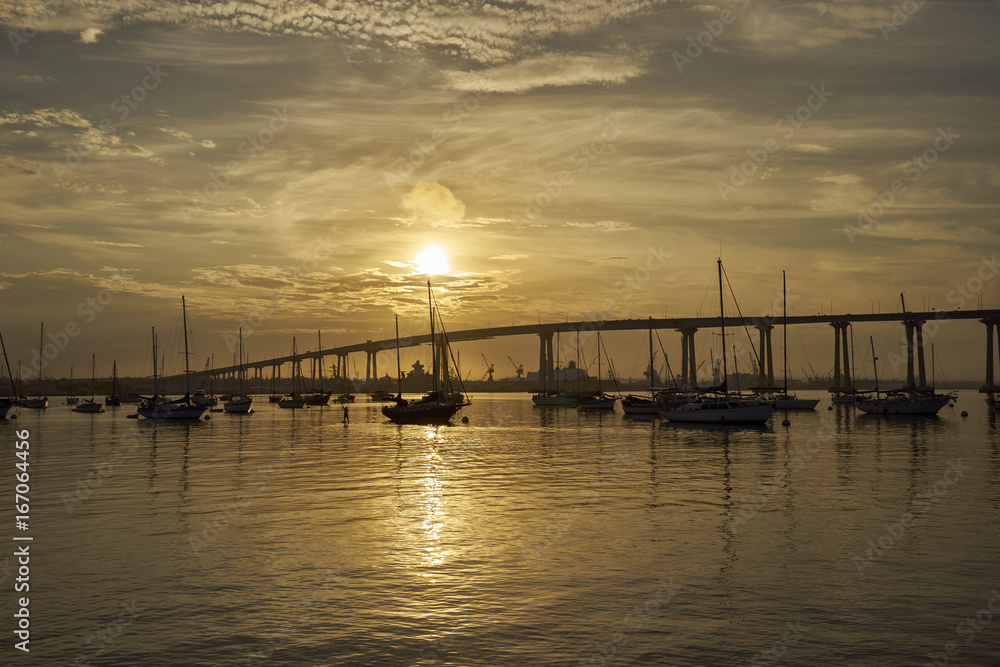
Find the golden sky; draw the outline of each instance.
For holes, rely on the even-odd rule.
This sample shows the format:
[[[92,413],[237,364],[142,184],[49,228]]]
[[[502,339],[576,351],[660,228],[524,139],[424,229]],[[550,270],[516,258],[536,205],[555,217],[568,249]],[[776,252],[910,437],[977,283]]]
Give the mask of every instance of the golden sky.
[[[99,370],[116,358],[127,373],[147,373],[149,327],[166,327],[186,294],[201,357],[231,358],[226,341],[243,321],[252,359],[289,353],[292,334],[309,350],[319,328],[328,347],[390,336],[394,312],[409,330],[426,329],[421,254],[438,247],[449,272],[434,278],[450,328],[585,319],[611,302],[614,317],[711,314],[715,258],[721,254],[745,315],[768,310],[788,270],[791,314],[890,311],[905,292],[909,309],[996,307],[1000,301],[992,262],[998,243],[997,16],[995,3],[961,2],[582,1],[464,2],[92,2],[0,2],[0,289],[4,336],[13,362],[30,358],[41,320],[51,332],[80,329],[45,372],[62,377],[97,353]],[[982,379],[984,327],[951,321],[934,338],[947,377]],[[811,362],[821,373],[832,366],[832,329],[813,326],[790,335],[791,370]],[[534,369],[538,342],[527,338],[465,346],[467,360],[484,351],[499,368],[507,353]],[[641,373],[644,336],[640,333],[607,337],[621,374]],[[898,348],[899,329],[859,326],[858,339]],[[663,332],[668,354],[679,356],[679,334]]]

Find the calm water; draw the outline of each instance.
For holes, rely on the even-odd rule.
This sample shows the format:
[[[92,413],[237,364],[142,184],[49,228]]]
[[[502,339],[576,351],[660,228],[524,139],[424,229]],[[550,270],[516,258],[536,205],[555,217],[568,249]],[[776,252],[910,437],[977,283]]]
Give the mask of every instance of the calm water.
[[[253,416],[215,414],[208,423],[160,425],[125,419],[129,406],[91,416],[54,404],[45,414],[22,409],[17,420],[1,424],[3,481],[2,539],[31,534],[30,655],[13,649],[13,546],[0,558],[6,643],[0,650],[2,664],[187,665],[817,665],[924,665],[938,652],[938,664],[990,665],[1000,657],[1000,593],[1000,502],[1000,438],[996,421],[976,392],[963,392],[956,407],[943,409],[938,419],[887,419],[856,414],[851,407],[793,414],[786,429],[778,413],[767,428],[688,428],[560,409],[535,409],[525,395],[479,395],[463,413],[471,423],[439,428],[390,425],[372,403],[355,404],[345,427],[340,407],[286,412],[261,400]],[[31,516],[27,533],[14,529],[14,431],[30,430]]]

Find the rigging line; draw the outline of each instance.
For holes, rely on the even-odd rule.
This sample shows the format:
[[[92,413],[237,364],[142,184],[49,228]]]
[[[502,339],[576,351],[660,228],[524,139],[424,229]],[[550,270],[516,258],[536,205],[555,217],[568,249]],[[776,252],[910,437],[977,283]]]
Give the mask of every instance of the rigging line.
[[[726,271],[723,265],[722,270],[726,283],[730,290],[730,292],[737,310],[737,313],[747,336],[753,356],[753,360],[757,362],[758,368],[761,366],[760,359],[758,355],[751,336],[750,336],[746,321],[743,316],[733,290]],[[725,341],[723,341],[723,346],[725,345]]]
[[[668,376],[676,389],[680,388],[677,384],[676,379],[669,364],[669,360],[657,331],[656,332],[656,337],[665,361]],[[666,383],[663,385],[666,386]]]

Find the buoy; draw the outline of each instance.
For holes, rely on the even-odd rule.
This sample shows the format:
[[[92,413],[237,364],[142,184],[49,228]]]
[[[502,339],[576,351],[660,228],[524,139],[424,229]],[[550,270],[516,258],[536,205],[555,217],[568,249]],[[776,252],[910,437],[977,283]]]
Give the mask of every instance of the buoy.
[[[783,426],[788,426],[790,425],[790,421],[786,418],[781,422]]]
[[[126,418],[131,419],[138,419],[139,416],[138,413],[134,413],[126,416]]]
[[[827,409],[828,411],[832,411],[833,410],[833,406],[831,404]]]
[[[206,421],[211,419],[211,416],[209,415],[205,415],[204,420],[206,420]]]
[[[248,414],[253,414],[255,411],[252,409],[251,408],[248,412]]]
[[[15,414],[10,416],[10,419],[17,419],[17,415]]]
[[[469,418],[466,416],[464,416],[461,421],[463,422],[461,423],[469,423]]]
[[[960,413],[962,417],[967,417],[968,415],[967,411],[964,411],[964,410]]]

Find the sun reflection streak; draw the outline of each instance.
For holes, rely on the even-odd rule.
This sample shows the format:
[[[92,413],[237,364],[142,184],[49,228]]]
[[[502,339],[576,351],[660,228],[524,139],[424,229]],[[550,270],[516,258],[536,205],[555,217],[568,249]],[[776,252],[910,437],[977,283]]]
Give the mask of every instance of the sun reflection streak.
[[[443,472],[444,461],[440,455],[433,446],[434,441],[439,439],[436,429],[428,429],[426,436],[432,445],[427,454],[427,475],[421,480],[424,487],[423,499],[420,505],[426,514],[422,527],[426,544],[422,564],[426,567],[434,567],[443,563],[449,553],[440,547],[441,533],[446,515],[443,497],[443,483],[440,476]],[[431,576],[429,572],[423,576]]]

